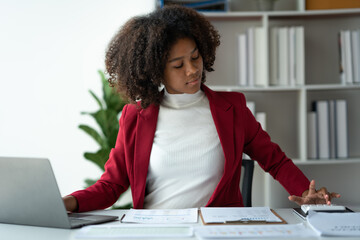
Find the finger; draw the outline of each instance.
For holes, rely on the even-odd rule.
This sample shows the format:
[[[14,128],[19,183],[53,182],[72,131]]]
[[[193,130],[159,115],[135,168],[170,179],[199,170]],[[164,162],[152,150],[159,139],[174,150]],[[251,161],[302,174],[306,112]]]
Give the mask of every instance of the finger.
[[[313,180],[310,182],[309,189],[309,194],[308,192],[309,195],[314,194],[316,193],[315,184],[315,180]]]
[[[325,202],[325,204],[330,205],[331,203],[331,199],[330,194],[325,187],[322,187],[321,189],[317,191],[317,194],[321,196],[322,196],[322,197]]]
[[[332,199],[335,198],[340,198],[340,194],[333,192],[332,193],[328,193],[327,196],[328,196],[327,200],[327,204],[331,204]]]
[[[325,202],[325,204],[330,205],[331,203],[331,195],[327,190],[325,187],[320,188],[318,191],[317,189],[317,194],[321,196],[322,194],[322,197]]]
[[[330,194],[330,198],[339,198],[342,196],[340,194],[333,192],[331,193]]]
[[[304,199],[301,197],[293,195],[292,195],[288,197],[289,200],[296,203],[296,204],[301,205],[304,203]]]
[[[329,194],[326,194],[324,195],[325,199],[327,205],[331,205],[331,201],[330,196]]]
[[[322,195],[318,195],[318,196],[311,199],[309,204],[329,204],[329,202],[328,197],[327,199],[324,195],[320,194]],[[330,203],[331,205],[331,202]]]
[[[318,194],[319,192],[325,195],[326,194],[328,194],[328,192],[326,188],[325,187],[321,187],[318,191],[317,189]]]

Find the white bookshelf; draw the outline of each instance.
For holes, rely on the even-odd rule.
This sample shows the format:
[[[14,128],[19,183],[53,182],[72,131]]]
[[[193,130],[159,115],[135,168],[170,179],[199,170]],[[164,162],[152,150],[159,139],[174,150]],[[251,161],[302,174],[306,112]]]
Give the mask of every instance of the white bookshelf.
[[[360,9],[329,10],[319,11],[304,11],[305,4],[303,0],[298,0],[298,11],[252,12],[204,13],[221,34],[221,45],[218,50],[214,67],[215,71],[207,75],[207,84],[215,90],[232,91],[238,91],[244,93],[248,101],[254,101],[256,105],[256,111],[267,113],[267,129],[274,142],[278,143],[288,156],[298,164],[315,164],[348,163],[360,162],[360,114],[358,110],[360,102],[360,85],[344,85],[340,83],[339,66],[338,31],[346,29],[360,29]],[[238,75],[237,66],[238,62],[237,35],[245,32],[249,27],[264,27],[266,34],[267,50],[264,54],[266,65],[263,70],[270,79],[270,54],[269,31],[272,27],[291,26],[300,26],[304,26],[305,36],[305,81],[304,85],[292,86],[242,87],[238,84]],[[346,99],[348,104],[348,119],[349,159],[307,160],[307,128],[306,115],[311,109],[311,103],[316,100],[329,100],[332,99]]]

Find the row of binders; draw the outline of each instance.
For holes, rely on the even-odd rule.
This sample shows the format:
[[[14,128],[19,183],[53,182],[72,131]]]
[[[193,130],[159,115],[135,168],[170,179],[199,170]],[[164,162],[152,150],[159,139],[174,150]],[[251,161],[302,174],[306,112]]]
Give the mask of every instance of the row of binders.
[[[270,30],[270,85],[277,86],[289,86],[302,85],[304,84],[305,62],[304,58],[305,54],[304,41],[304,26],[292,26],[290,27],[275,27]]]
[[[340,66],[340,80],[342,84],[349,84],[360,83],[360,30],[343,30],[338,34],[339,38]]]
[[[168,5],[180,5],[195,9],[195,10],[199,11],[216,12],[225,12],[229,11],[229,0],[157,0],[157,6],[161,8]]]
[[[270,64],[268,64],[267,45],[267,40],[265,28],[259,27],[254,27],[247,29],[246,33],[238,34],[238,71],[239,85],[249,87],[257,86],[266,87],[270,85],[275,86],[292,86],[304,84],[304,74],[305,70],[304,63],[304,26],[292,26],[290,27],[275,27],[270,29]],[[269,79],[267,70],[270,65],[270,79]]]
[[[346,100],[340,99],[338,100],[321,100],[313,102],[312,111],[308,113],[307,117],[308,129],[307,135],[308,137],[308,158],[313,159],[325,159],[348,158],[348,139],[347,116],[347,104]]]
[[[247,29],[246,33],[240,34],[238,36],[238,69],[239,85],[251,87],[256,86],[268,86],[268,80],[267,73],[265,69],[267,69],[266,52],[266,33],[264,28],[258,27],[254,27]]]

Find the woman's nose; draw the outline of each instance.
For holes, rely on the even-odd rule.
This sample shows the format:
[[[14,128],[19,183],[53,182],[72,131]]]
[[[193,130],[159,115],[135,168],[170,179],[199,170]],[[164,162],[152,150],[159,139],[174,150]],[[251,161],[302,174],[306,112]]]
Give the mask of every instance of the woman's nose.
[[[190,62],[190,63],[187,64],[186,69],[186,75],[189,76],[193,75],[193,74],[197,73],[198,69],[196,65],[195,64]]]

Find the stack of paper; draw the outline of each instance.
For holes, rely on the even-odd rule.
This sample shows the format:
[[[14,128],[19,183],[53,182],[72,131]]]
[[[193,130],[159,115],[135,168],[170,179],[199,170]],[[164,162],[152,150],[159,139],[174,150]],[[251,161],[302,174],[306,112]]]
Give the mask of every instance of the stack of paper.
[[[217,223],[250,223],[252,222],[257,223],[261,222],[266,223],[286,223],[273,213],[269,207],[232,207],[226,208],[206,207],[202,207],[201,212],[202,220],[204,224]]]
[[[329,213],[310,211],[307,217],[308,222],[311,227],[322,236],[347,236],[360,237],[360,212],[344,213]]]
[[[267,237],[278,238],[295,238],[317,236],[316,233],[302,224],[287,224],[283,225],[247,225],[249,226],[237,225],[206,226],[195,228],[195,235],[200,239],[222,239],[257,238],[263,238]]]
[[[76,238],[85,238],[87,239],[92,238],[101,239],[136,238],[141,238],[139,239],[148,238],[168,238],[189,237],[193,236],[193,229],[191,226],[181,225],[148,225],[138,224],[134,225],[128,224],[123,224],[121,225],[116,225],[94,226],[90,226],[82,228],[76,235]]]
[[[159,224],[167,224],[190,223],[197,223],[198,219],[198,208],[190,208],[188,209],[147,209],[143,210],[139,209],[130,209],[127,213],[121,220],[121,222],[126,223],[136,223]]]

